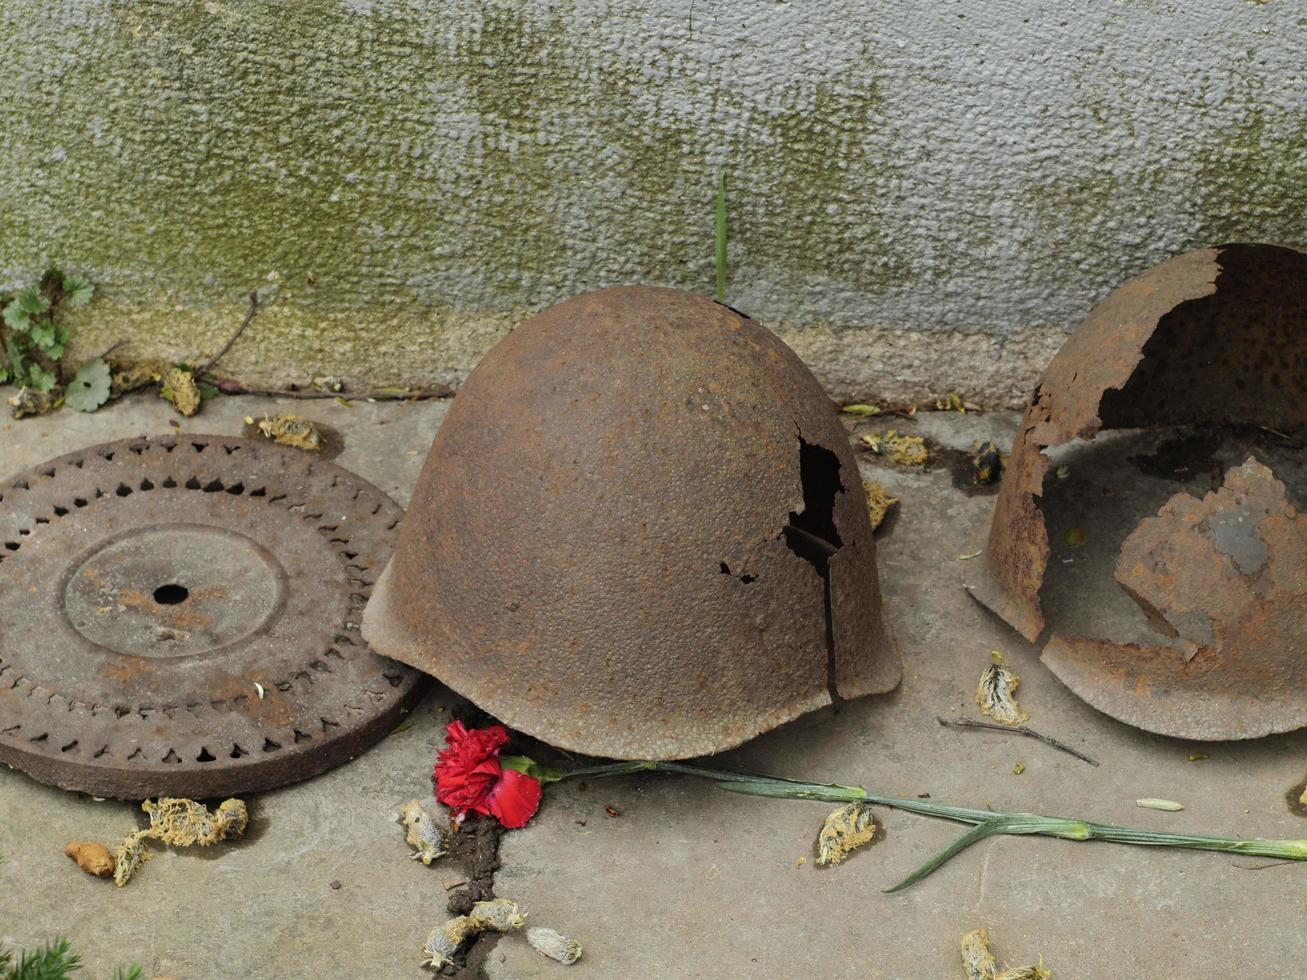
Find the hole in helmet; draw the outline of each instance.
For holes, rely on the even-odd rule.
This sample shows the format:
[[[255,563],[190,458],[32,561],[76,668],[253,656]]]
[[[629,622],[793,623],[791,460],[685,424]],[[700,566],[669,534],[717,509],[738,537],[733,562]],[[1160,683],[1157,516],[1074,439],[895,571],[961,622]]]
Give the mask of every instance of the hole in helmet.
[[[843,544],[835,524],[834,508],[836,496],[845,490],[840,477],[841,463],[835,453],[819,445],[808,443],[800,437],[800,475],[803,497],[803,509],[789,514],[789,522],[782,530],[782,536],[790,550],[813,566],[822,579],[824,586],[824,605],[828,662],[828,688],[832,701],[839,700],[836,685],[836,665],[829,561]]]

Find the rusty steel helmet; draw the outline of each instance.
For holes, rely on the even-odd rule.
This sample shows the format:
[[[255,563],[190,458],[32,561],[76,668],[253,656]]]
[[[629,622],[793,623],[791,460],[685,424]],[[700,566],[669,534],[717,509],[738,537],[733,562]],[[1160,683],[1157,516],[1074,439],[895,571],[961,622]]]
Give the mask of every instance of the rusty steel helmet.
[[[697,295],[665,288],[623,287],[580,295],[525,321],[484,358],[458,393],[430,449],[396,547],[365,611],[363,634],[377,651],[426,671],[515,728],[568,750],[618,758],[680,759],[724,750],[821,705],[894,688],[902,668],[884,629],[870,520],[854,456],[830,400],[797,356],[768,330],[729,308]]]

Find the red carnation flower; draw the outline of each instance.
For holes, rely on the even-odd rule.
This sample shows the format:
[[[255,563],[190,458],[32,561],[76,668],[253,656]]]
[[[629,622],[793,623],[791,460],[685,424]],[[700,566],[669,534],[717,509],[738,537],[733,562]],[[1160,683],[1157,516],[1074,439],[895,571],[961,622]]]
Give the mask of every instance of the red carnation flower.
[[[469,730],[460,721],[448,724],[446,748],[439,752],[434,772],[437,799],[454,810],[456,822],[461,823],[469,812],[493,816],[506,828],[514,829],[523,827],[537,811],[542,797],[542,788],[539,780],[523,772],[501,767],[500,752],[509,739],[507,730],[501,725]]]

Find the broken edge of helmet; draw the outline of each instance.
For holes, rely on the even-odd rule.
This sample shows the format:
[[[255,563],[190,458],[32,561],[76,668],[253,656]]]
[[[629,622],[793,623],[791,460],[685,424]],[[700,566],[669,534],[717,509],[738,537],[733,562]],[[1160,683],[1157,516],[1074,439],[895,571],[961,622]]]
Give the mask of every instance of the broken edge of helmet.
[[[432,444],[398,543],[364,615],[364,634],[375,649],[428,672],[515,728],[571,751],[617,758],[682,758],[722,751],[831,701],[888,691],[898,684],[902,666],[883,625],[872,532],[855,459],[830,399],[796,355],[766,328],[694,293],[651,287],[622,287],[579,296],[527,320],[489,352],[460,390]]]
[[[1299,434],[1307,427],[1307,254],[1292,248],[1261,244],[1233,244],[1187,253],[1160,264],[1110,294],[1071,335],[1045,371],[1025,412],[979,560],[964,572],[970,593],[1033,642],[1045,629],[1039,594],[1051,550],[1039,503],[1051,461],[1045,450],[1079,439],[1093,439],[1101,429],[1196,424],[1251,424]],[[1061,680],[1093,706],[1127,723],[1162,734],[1205,740],[1253,737],[1307,725],[1307,692],[1292,661],[1303,657],[1303,630],[1290,638],[1281,627],[1276,649],[1229,621],[1211,624],[1178,646],[1140,647],[1052,635],[1042,658]],[[1152,622],[1159,627],[1159,639],[1185,634],[1168,623],[1166,612],[1176,581],[1153,582]],[[1279,547],[1277,574],[1307,565],[1307,550]],[[1166,547],[1197,557],[1212,542],[1186,541],[1174,526]],[[1254,613],[1245,607],[1241,613],[1273,627],[1264,600]],[[1270,574],[1265,566],[1252,572],[1236,568],[1232,581]],[[1213,507],[1225,487],[1199,502],[1182,493],[1196,507]],[[1270,532],[1260,525],[1246,533],[1263,537]],[[1139,599],[1128,578],[1119,574],[1123,586]],[[1176,561],[1172,571],[1183,579],[1183,562]],[[1176,497],[1161,512],[1184,506]]]

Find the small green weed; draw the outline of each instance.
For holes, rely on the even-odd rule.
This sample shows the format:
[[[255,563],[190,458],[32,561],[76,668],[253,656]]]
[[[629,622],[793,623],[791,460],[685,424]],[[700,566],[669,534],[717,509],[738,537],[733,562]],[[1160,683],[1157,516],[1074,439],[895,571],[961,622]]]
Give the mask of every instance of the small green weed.
[[[15,962],[13,950],[0,949],[0,980],[67,980],[73,973],[82,969],[80,954],[71,951],[69,940],[58,939],[40,949],[24,951]],[[142,980],[143,970],[139,965],[114,970],[113,980]]]
[[[60,314],[63,309],[85,306],[92,298],[96,287],[85,279],[51,270],[36,284],[25,287],[0,302],[0,384],[11,383],[43,393],[52,393],[60,383],[60,368],[68,337],[68,329]],[[108,368],[102,358],[96,358],[81,365],[66,393],[67,405],[79,411],[93,411],[109,399]]]

